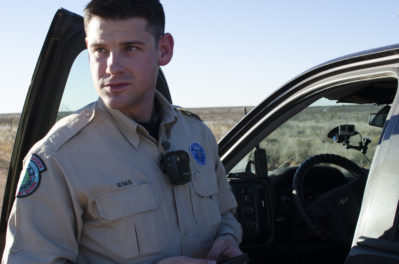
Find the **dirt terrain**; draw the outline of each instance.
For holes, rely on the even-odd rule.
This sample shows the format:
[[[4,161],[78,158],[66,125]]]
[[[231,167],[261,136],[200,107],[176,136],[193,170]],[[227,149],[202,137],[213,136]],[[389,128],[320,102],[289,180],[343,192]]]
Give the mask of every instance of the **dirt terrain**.
[[[0,113],[0,210],[1,208],[3,195],[4,193],[4,188],[6,181],[6,177],[11,156],[12,149],[19,120],[19,114],[9,114],[5,115]]]
[[[354,108],[349,106],[345,107],[335,106],[329,106],[327,107],[313,107],[308,109],[286,123],[277,130],[268,136],[266,140],[261,142],[260,145],[268,150],[269,159],[268,164],[269,169],[274,169],[280,167],[288,161],[290,165],[295,166],[311,153],[316,153],[320,146],[326,146],[327,132],[322,129],[328,127],[324,122],[332,122],[343,114],[347,117],[347,123],[359,123],[360,126],[356,125],[357,129],[374,142],[378,142],[381,129],[368,126],[364,121],[368,119],[368,113],[377,112],[378,109],[372,109],[368,106]],[[220,107],[218,108],[192,108],[188,110],[198,115],[210,128],[218,141],[248,112],[253,108],[251,107]],[[0,115],[0,206],[3,195],[6,178],[13,145],[19,120],[19,115]],[[331,150],[337,148],[341,149],[342,145],[330,143],[334,146],[327,146]],[[326,111],[331,115],[326,120],[321,113],[325,113]],[[351,160],[364,159],[358,155],[351,157]],[[369,153],[373,153],[375,146],[370,146]],[[281,138],[290,139],[282,141]],[[316,136],[316,132],[320,134]]]
[[[254,107],[220,107],[218,108],[195,108],[187,109],[198,115],[204,122],[212,131],[218,141],[247,113]]]
[[[196,114],[210,127],[216,138],[218,140],[236,123],[240,120],[251,107],[222,107],[218,108],[193,108],[188,110]],[[19,121],[19,114],[0,114],[0,211],[1,209],[2,201],[8,168],[11,156],[11,154]]]

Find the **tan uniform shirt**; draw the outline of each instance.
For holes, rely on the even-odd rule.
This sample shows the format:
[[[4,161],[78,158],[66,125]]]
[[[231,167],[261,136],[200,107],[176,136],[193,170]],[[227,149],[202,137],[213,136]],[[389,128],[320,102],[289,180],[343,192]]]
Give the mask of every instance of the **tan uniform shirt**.
[[[158,141],[151,137],[144,128],[118,111],[106,108],[101,100],[62,120],[55,125],[46,137],[34,146],[24,162],[24,170],[21,176],[18,195],[23,196],[16,199],[11,213],[2,263],[97,263],[154,263],[165,257],[183,255],[204,258],[217,236],[230,233],[240,242],[242,229],[230,211],[236,207],[236,202],[226,180],[224,169],[217,154],[217,145],[211,132],[200,120],[173,108],[160,94],[156,95],[162,109],[162,115]],[[175,150],[184,150],[189,153],[192,179],[189,184],[173,186],[160,167],[161,154]]]

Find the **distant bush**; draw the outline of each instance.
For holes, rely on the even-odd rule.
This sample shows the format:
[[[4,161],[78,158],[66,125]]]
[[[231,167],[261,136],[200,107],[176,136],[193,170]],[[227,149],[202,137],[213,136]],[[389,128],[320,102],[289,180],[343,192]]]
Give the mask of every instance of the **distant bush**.
[[[299,165],[305,158],[318,153],[332,153],[341,154],[345,151],[345,155],[360,165],[368,167],[368,163],[361,153],[355,150],[347,150],[340,144],[334,142],[326,136],[329,131],[336,126],[344,124],[354,124],[357,130],[364,137],[371,139],[367,156],[371,159],[373,154],[381,132],[381,128],[372,127],[368,125],[368,115],[373,112],[377,112],[380,107],[368,106],[323,106],[309,107],[278,128],[263,141],[259,144],[267,151],[269,171],[280,167],[293,166]],[[189,110],[199,115],[210,128],[214,134],[216,139],[220,140],[252,107],[225,107],[223,108],[195,108]],[[19,120],[19,115],[0,115],[0,171],[6,171],[11,153]],[[56,119],[59,119],[71,113],[70,112],[61,112]],[[355,135],[352,140],[351,144],[356,144],[360,137]],[[250,153],[248,158],[253,158]]]
[[[312,155],[326,153],[334,153],[339,155],[345,152],[345,156],[358,164],[366,167],[369,165],[366,158],[358,151],[352,149],[348,150],[341,144],[335,142],[331,139],[327,137],[328,132],[336,126],[346,124],[354,124],[357,131],[364,137],[371,139],[372,143],[369,146],[367,154],[368,158],[371,159],[376,147],[382,129],[374,127],[368,125],[368,117],[371,112],[376,112],[379,107],[369,106],[337,106],[309,107],[290,120],[285,123],[268,136],[260,145],[267,150],[268,164],[270,170],[288,166],[297,166],[306,158]],[[351,137],[351,145],[357,145],[360,140],[360,135]]]

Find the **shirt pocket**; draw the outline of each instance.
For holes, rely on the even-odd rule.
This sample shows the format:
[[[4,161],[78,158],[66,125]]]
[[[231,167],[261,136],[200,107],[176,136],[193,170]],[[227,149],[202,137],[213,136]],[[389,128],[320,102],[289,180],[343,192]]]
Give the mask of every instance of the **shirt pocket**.
[[[101,195],[96,198],[96,202],[99,214],[104,224],[104,237],[106,241],[104,246],[105,250],[109,249],[113,254],[124,259],[131,259],[139,256],[152,255],[160,252],[165,242],[165,234],[162,229],[163,219],[159,207],[159,199],[155,194],[152,184],[143,184]]]
[[[218,200],[218,188],[216,176],[215,172],[212,170],[204,170],[195,172],[192,178],[191,200],[195,219],[198,225],[212,226],[217,229],[217,227],[220,223],[221,217]]]

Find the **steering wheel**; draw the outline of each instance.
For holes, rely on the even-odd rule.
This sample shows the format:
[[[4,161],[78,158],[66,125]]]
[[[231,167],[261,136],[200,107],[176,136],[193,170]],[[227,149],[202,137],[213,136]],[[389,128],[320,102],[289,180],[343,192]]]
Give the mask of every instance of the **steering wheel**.
[[[300,214],[307,225],[318,237],[327,242],[334,244],[350,244],[352,240],[354,230],[360,210],[364,187],[366,182],[367,176],[366,172],[355,163],[343,157],[333,154],[319,154],[311,157],[304,161],[297,169],[293,178],[293,191],[295,203]],[[304,189],[303,182],[310,168],[322,163],[334,164],[346,170],[355,176],[353,179],[345,184],[330,190],[322,194],[312,201],[306,201],[304,194]]]

